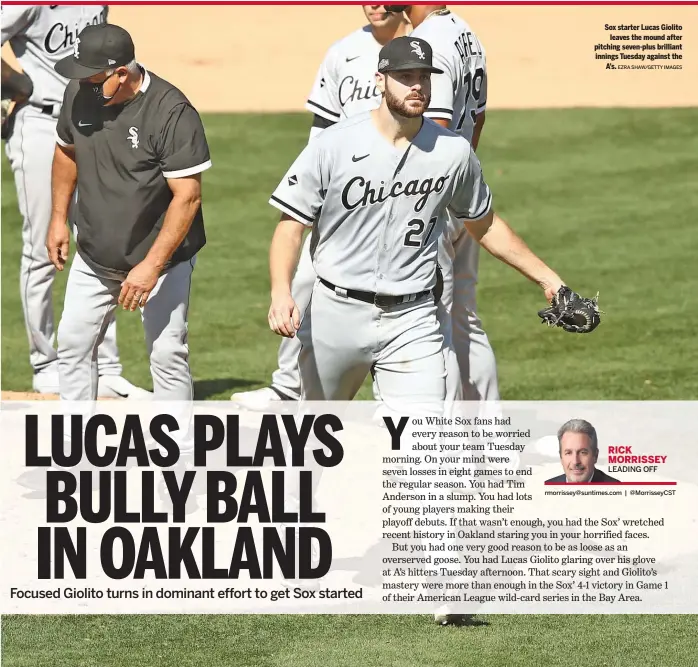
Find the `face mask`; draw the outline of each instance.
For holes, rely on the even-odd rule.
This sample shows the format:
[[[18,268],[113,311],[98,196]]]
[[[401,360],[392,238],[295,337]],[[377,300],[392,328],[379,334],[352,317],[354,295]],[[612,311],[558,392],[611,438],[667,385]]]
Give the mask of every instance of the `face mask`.
[[[80,86],[85,91],[92,95],[98,104],[103,105],[114,97],[118,92],[121,86],[121,81],[113,95],[109,96],[104,95],[104,85],[110,77],[107,77],[104,81],[99,83],[81,82]]]

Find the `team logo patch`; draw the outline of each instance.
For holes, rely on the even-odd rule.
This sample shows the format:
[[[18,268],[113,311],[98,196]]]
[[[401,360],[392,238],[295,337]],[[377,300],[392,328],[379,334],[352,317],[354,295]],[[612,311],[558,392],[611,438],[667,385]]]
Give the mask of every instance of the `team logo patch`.
[[[73,48],[73,54],[76,59],[79,58],[79,45],[80,41],[79,37],[76,37],[75,42]]]
[[[292,186],[297,184],[298,183],[298,179],[296,175],[293,175],[288,178],[288,182],[289,186]]]
[[[387,59],[383,59],[379,61],[378,69],[382,69],[388,66],[389,66],[389,60]]]
[[[422,60],[426,59],[425,58],[425,54],[421,47],[421,46],[418,41],[413,41],[409,43],[412,48],[412,51]]]
[[[133,126],[129,128],[129,136],[126,138],[131,142],[133,150],[134,149],[138,148],[139,143],[138,129]]]

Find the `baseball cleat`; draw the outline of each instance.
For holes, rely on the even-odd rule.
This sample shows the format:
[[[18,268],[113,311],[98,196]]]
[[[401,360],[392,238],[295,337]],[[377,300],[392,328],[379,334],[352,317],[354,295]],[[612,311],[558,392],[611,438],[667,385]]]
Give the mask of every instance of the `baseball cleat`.
[[[123,377],[119,375],[103,375],[99,377],[98,390],[98,396],[104,398],[112,398],[144,400],[151,400],[153,396],[152,392],[147,391],[134,385]]]
[[[271,387],[266,387],[251,391],[233,393],[230,400],[236,403],[241,407],[250,411],[263,412],[283,401],[293,401],[296,400]]]
[[[58,372],[53,370],[36,373],[34,376],[32,382],[33,391],[42,394],[59,394],[59,379]]]
[[[453,614],[434,614],[434,619],[437,624],[441,626],[447,626],[451,625],[456,626],[462,626],[467,624],[475,615]]]

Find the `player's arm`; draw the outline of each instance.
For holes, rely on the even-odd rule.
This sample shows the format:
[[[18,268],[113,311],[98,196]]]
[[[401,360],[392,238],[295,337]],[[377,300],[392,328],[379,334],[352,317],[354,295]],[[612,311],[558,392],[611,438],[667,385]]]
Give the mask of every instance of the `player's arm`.
[[[51,179],[52,204],[51,217],[47,231],[46,244],[48,255],[52,263],[59,271],[63,270],[69,254],[70,233],[67,225],[69,208],[77,182],[77,168],[74,142],[73,127],[70,118],[73,91],[77,89],[77,84],[70,83],[65,90],[60,114],[55,128],[55,145]]]
[[[558,274],[545,264],[545,262],[532,252],[523,239],[514,232],[504,220],[503,220],[491,210],[484,218],[474,221],[465,221],[465,226],[467,230],[478,242],[487,251],[496,258],[514,268],[527,278],[541,287],[544,291],[546,298],[550,301],[564,283]]]
[[[271,329],[276,333],[286,337],[293,337],[300,326],[300,314],[291,293],[291,283],[298,263],[305,225],[287,214],[283,212],[272,239],[269,258],[270,266],[271,292],[271,305],[268,315],[268,321]]]
[[[341,116],[341,106],[339,102],[339,97],[336,70],[336,47],[332,46],[328,51],[318,70],[311,91],[304,107],[314,114],[309,138],[312,139],[319,135],[323,130],[338,122]]]
[[[548,300],[556,293],[560,286],[564,284],[561,278],[538,257],[534,254],[526,244],[492,209],[492,196],[483,176],[479,160],[471,148],[468,163],[457,177],[458,181],[454,195],[449,207],[456,217],[462,220],[466,229],[486,251],[501,261],[511,266],[543,289]]]
[[[424,115],[445,128],[449,128],[452,123],[455,103],[454,80],[457,76],[445,53],[441,51],[441,44],[432,44],[434,66],[442,70],[443,74],[431,74],[431,97],[430,104]]]
[[[77,168],[73,146],[64,142],[55,144],[51,181],[52,203],[51,216],[46,238],[46,246],[49,258],[58,271],[62,271],[68,258],[69,253],[70,233],[67,224],[69,207],[77,182]]]
[[[322,139],[309,142],[280,182],[268,202],[282,213],[273,237],[270,249],[271,304],[268,314],[269,327],[276,333],[286,337],[293,337],[300,324],[300,314],[293,298],[291,290],[292,279],[297,267],[304,230],[314,225],[323,205],[326,189],[323,184],[330,180],[322,157]]]
[[[27,75],[14,69],[3,59],[1,61],[1,75],[2,95],[3,99],[11,99],[18,103],[22,103],[31,97],[33,90],[33,82]]]
[[[484,109],[479,113],[477,114],[472,137],[471,143],[474,150],[477,150],[482,130],[484,126],[486,118],[486,113]]]
[[[172,195],[161,229],[146,256],[140,263],[133,267],[122,284],[118,302],[126,310],[134,310],[145,305],[163,270],[186,237],[201,205],[202,195],[202,172],[212,166],[209,150],[202,122],[196,110],[188,104],[179,104],[170,113],[156,142],[156,150],[160,158],[161,169]]]
[[[309,139],[312,139],[318,136],[323,130],[337,123],[328,119],[317,114],[314,114],[313,122],[311,127]]]
[[[474,150],[477,150],[480,138],[486,119],[486,86],[487,76],[484,74],[480,90],[478,93],[477,107],[472,138],[470,142]],[[448,109],[444,108],[437,111],[428,111],[425,115],[429,116],[435,122],[443,127],[448,129],[452,122],[452,111],[450,116],[446,113]],[[448,90],[441,92],[442,102],[447,107],[449,103]],[[453,98],[451,94],[450,99],[450,104],[453,105]],[[440,76],[444,77],[445,75],[432,75],[435,77]],[[433,100],[431,106],[434,106]]]

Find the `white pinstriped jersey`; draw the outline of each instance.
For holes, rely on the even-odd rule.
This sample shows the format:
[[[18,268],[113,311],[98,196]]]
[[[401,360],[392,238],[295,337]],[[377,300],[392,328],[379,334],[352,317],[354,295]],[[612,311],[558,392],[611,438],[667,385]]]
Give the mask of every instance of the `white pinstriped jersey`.
[[[376,41],[369,26],[365,26],[334,43],[329,49],[320,67],[305,107],[315,114],[332,122],[338,121],[378,107],[381,100],[381,94],[375,84],[375,77],[381,45]]]
[[[38,106],[53,105],[60,107],[68,81],[54,70],[55,63],[73,52],[76,37],[86,26],[107,23],[108,5],[85,5],[81,6],[59,5],[3,5],[1,12],[2,32],[2,44],[9,40],[12,50],[23,70],[32,81],[34,88],[30,102]]]

